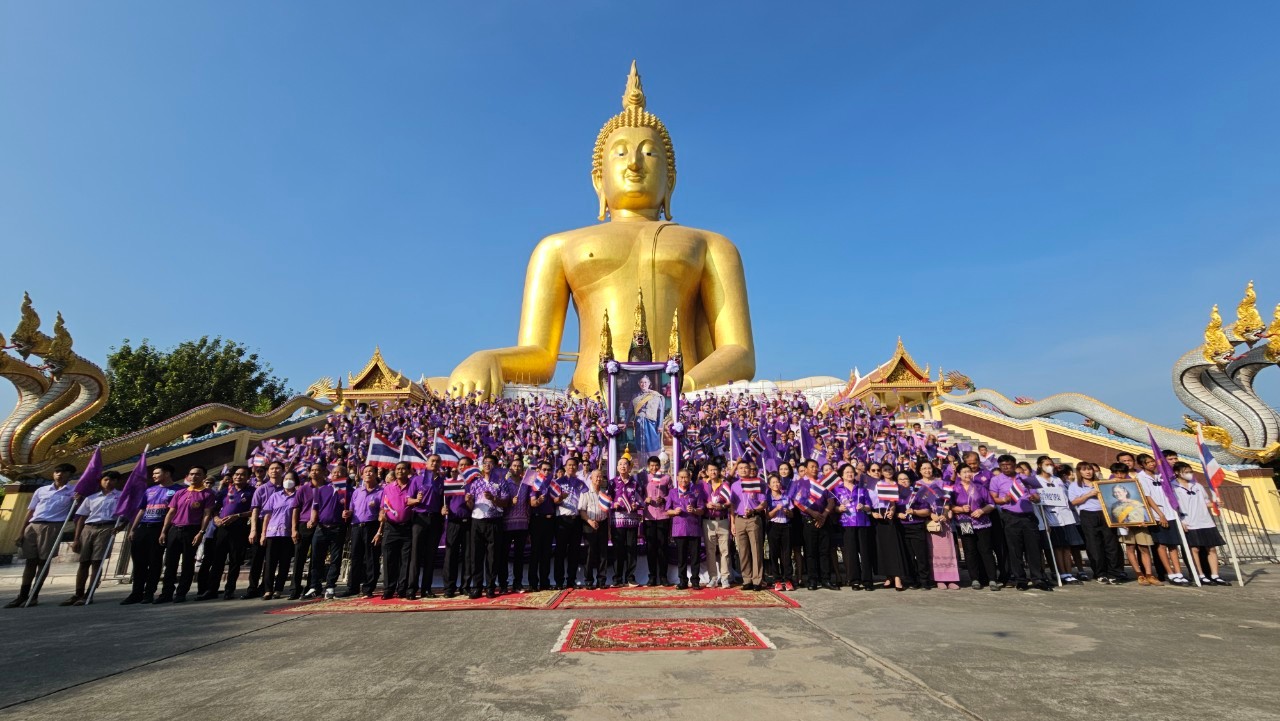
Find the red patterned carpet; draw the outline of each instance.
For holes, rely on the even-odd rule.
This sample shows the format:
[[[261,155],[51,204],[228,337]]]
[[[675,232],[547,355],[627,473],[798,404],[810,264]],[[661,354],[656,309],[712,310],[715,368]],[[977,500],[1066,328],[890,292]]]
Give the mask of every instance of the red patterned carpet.
[[[603,608],[797,608],[799,604],[787,596],[770,590],[758,592],[743,591],[738,588],[722,589],[678,590],[673,587],[651,587],[643,586],[636,588],[615,588],[595,590],[574,589],[566,593],[554,606],[556,610]]]
[[[508,594],[492,599],[482,598],[473,600],[465,596],[451,598],[421,599],[413,601],[398,599],[382,600],[378,595],[371,599],[360,597],[327,601],[317,600],[270,610],[266,613],[277,614],[383,613],[472,610],[545,610],[554,608],[563,592],[555,591],[542,591],[536,593]]]
[[[709,650],[760,650],[775,647],[745,619],[726,617],[711,618],[640,619],[575,619],[566,626],[565,632],[553,650],[559,652],[597,651],[602,652],[630,651]]]

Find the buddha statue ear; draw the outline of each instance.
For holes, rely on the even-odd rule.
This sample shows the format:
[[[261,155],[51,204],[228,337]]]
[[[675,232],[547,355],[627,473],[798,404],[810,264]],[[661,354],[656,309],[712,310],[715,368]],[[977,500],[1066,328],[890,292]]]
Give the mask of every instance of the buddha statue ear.
[[[668,221],[673,219],[671,211],[671,200],[673,188],[673,184],[668,184],[667,190],[662,202],[661,209],[662,212]]]
[[[605,221],[608,214],[608,207],[606,197],[603,189],[602,174],[598,171],[592,171],[592,183],[598,199],[598,220]]]

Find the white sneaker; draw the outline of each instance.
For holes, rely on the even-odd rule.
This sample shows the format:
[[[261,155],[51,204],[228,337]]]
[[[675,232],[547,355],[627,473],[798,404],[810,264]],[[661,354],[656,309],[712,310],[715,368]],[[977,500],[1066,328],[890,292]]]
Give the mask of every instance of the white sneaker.
[[[306,590],[303,596],[304,599],[310,599],[316,596],[316,592],[314,588]]]
[[[721,587],[725,589],[731,588],[731,581],[728,579],[721,579]]]
[[[324,595],[324,600],[333,600],[335,596],[334,589],[326,589]]]

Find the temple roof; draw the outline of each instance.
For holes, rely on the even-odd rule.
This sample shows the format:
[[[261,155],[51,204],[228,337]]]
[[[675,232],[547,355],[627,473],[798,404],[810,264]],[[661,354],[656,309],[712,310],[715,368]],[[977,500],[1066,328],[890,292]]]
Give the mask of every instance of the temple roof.
[[[899,389],[917,391],[937,390],[938,383],[930,379],[928,365],[922,370],[905,348],[900,336],[893,356],[868,374],[860,376],[855,372],[851,372],[848,385],[833,399],[837,404],[842,401],[850,401],[874,390],[886,390]]]
[[[376,346],[373,355],[362,370],[354,376],[348,372],[348,394],[358,395],[384,393],[406,394],[420,397],[423,393],[422,388],[404,376],[401,372],[392,370],[386,363],[380,351],[380,347]]]

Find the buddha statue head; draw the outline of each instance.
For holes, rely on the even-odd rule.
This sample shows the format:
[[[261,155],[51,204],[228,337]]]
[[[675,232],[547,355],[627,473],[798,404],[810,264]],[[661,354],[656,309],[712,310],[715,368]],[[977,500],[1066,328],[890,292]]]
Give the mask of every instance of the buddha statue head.
[[[623,111],[608,120],[598,134],[593,151],[592,180],[599,202],[598,220],[630,218],[657,220],[663,217],[671,219],[671,198],[676,179],[674,150],[668,131],[660,119],[646,110],[646,100],[634,60],[623,97]]]

